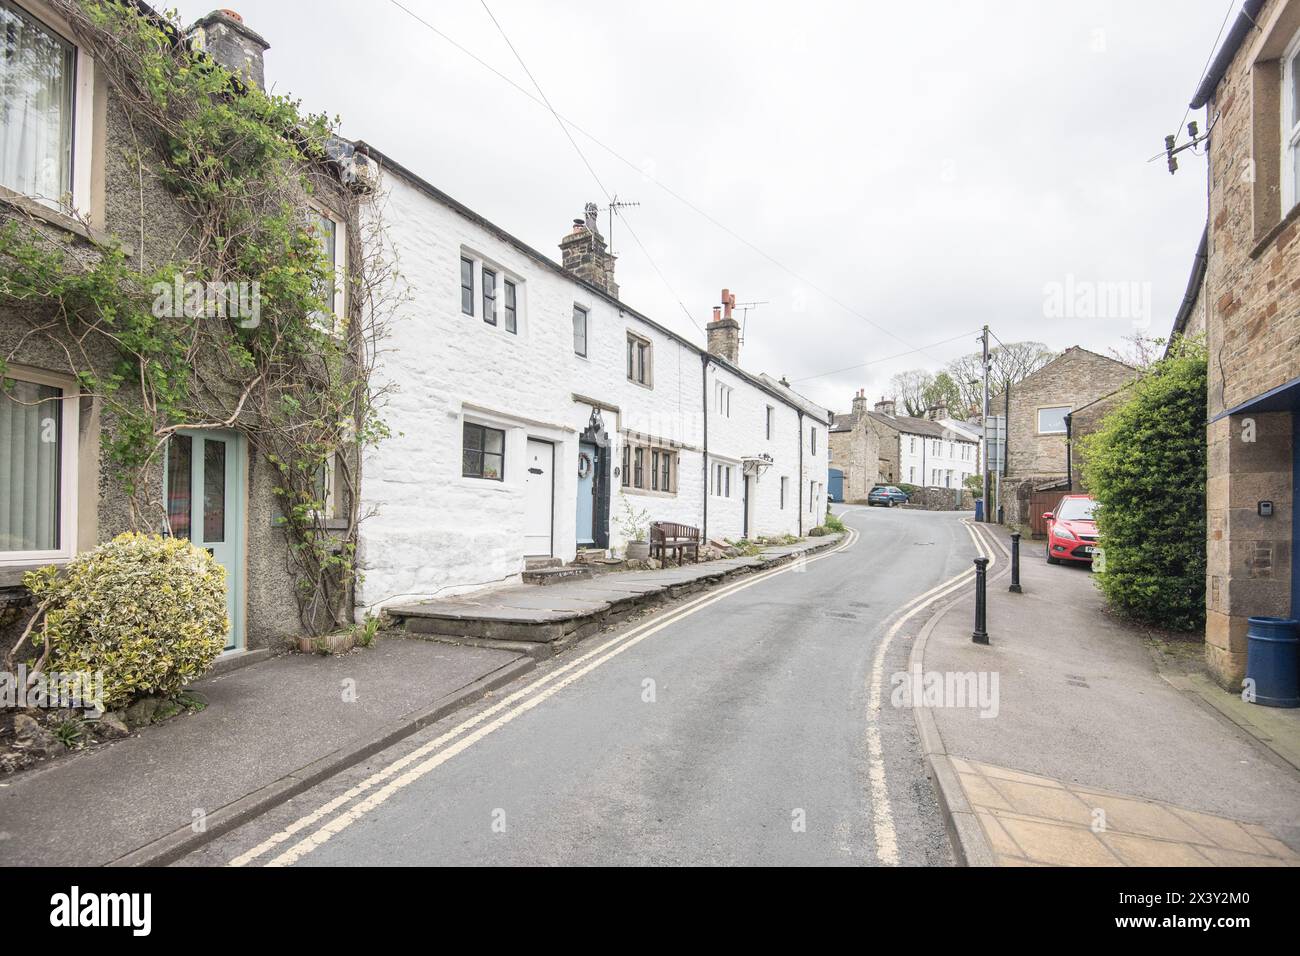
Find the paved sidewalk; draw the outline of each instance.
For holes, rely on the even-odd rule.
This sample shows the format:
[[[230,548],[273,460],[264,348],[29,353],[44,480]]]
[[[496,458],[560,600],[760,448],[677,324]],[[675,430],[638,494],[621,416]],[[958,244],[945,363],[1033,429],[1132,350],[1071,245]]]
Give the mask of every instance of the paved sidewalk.
[[[385,608],[387,613],[410,631],[451,637],[546,644],[578,639],[614,622],[624,614],[696,591],[732,575],[762,570],[838,544],[844,535],[832,534],[768,548],[756,556],[723,559],[654,570],[604,573],[590,579],[572,580],[543,586],[523,584],[492,588],[463,595]]]
[[[377,751],[534,666],[532,660],[501,650],[435,644],[394,635],[381,637],[372,647],[337,657],[286,654],[208,678],[195,685],[208,707],[83,754],[69,755],[26,773],[0,778],[0,863],[7,865],[87,865],[163,863]],[[202,832],[193,826],[201,814]]]
[[[1026,540],[1022,549],[1022,595],[1007,593],[1007,556],[1000,552],[988,590],[989,647],[972,644],[973,597],[968,587],[918,634],[911,665],[927,673],[998,676],[997,713],[953,701],[916,710],[923,743],[958,854],[971,864],[1040,865],[1300,865],[1300,772],[1236,722],[1163,678],[1141,632],[1108,615],[1088,568],[1045,564],[1041,542]],[[1299,712],[1271,722],[1300,729]]]

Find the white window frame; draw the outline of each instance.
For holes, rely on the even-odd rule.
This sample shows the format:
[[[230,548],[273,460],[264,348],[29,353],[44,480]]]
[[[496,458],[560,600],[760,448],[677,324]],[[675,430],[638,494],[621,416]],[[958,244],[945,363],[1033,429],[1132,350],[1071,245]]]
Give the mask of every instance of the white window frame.
[[[730,419],[732,387],[720,381],[715,380],[715,411],[724,418]]]
[[[1300,56],[1300,31],[1296,32],[1283,56],[1281,110],[1282,179],[1281,185],[1282,205],[1281,213],[1285,217],[1300,201],[1300,174],[1297,170],[1297,156],[1300,152],[1300,113],[1295,102],[1297,60]],[[1290,122],[1295,116],[1295,123]]]
[[[308,204],[317,214],[333,223],[334,227],[334,261],[335,285],[333,321],[327,323],[319,312],[312,317],[318,328],[330,335],[337,338],[342,336],[341,322],[346,322],[347,310],[347,284],[346,279],[347,257],[347,225],[335,212],[317,201],[309,200]]]
[[[322,500],[323,510],[316,513],[319,519],[326,522],[330,521],[347,520],[349,516],[338,514],[338,508],[337,475],[344,462],[341,452],[336,451],[329,454],[322,466],[324,473],[324,494]]]
[[[576,347],[575,341],[572,349],[574,355],[584,359],[589,359],[591,348],[590,334],[591,330],[591,311],[589,306],[582,303],[574,302],[572,308],[572,318],[576,319],[579,311],[582,315],[583,337],[583,351],[579,352]]]
[[[40,0],[10,0],[11,4],[71,45],[74,50],[72,161],[69,186],[73,209],[78,216],[89,217],[91,213],[91,197],[94,112],[95,62],[76,41],[68,23]],[[67,212],[57,197],[41,197],[29,196],[28,198],[56,211]],[[1,184],[0,192],[11,195],[21,195]]]
[[[1064,409],[1067,416],[1072,410],[1072,405],[1064,404],[1050,404],[1052,405],[1037,406],[1035,410],[1035,427],[1037,435],[1063,435],[1067,434],[1067,430],[1064,426],[1059,430],[1044,431],[1041,427],[1041,413],[1046,410]]]
[[[70,560],[76,554],[78,529],[77,508],[78,498],[79,388],[75,378],[11,364],[5,370],[3,378],[62,389],[61,410],[60,492],[58,531],[58,547],[54,549],[0,552],[0,566],[8,567]]]
[[[637,346],[644,346],[644,362],[640,361],[640,348],[634,349],[633,368],[628,370],[627,381],[644,388],[653,389],[654,385],[654,343],[652,339],[628,329],[626,333],[627,343]],[[643,377],[637,378],[636,372],[640,372]]]
[[[730,500],[734,464],[714,460],[711,472],[711,496]]]

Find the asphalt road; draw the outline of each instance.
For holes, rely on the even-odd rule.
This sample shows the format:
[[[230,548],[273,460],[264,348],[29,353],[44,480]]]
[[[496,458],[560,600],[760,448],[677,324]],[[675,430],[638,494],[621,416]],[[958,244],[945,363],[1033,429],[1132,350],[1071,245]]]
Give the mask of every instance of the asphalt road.
[[[976,550],[958,514],[849,507],[844,520],[859,533],[846,548],[808,561],[806,567],[740,583],[734,594],[710,593],[590,639],[468,711],[462,711],[191,854],[181,864],[309,865],[696,864],[950,864],[952,854],[918,748],[912,713],[889,706],[889,674],[905,670],[911,637],[927,616],[921,613],[895,635],[883,659],[883,706],[871,717],[870,694],[875,653],[900,607],[970,566]]]

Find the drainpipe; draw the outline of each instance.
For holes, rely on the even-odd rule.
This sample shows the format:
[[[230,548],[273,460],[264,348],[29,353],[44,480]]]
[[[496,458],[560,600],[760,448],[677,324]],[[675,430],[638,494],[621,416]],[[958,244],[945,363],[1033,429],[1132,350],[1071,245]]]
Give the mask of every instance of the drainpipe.
[[[1066,431],[1066,455],[1067,477],[1067,488],[1071,491],[1073,490],[1072,469],[1072,413],[1068,413],[1065,417]]]
[[[798,525],[799,537],[803,536],[802,488],[804,479],[803,456],[803,423],[804,413],[799,409],[798,414],[798,442],[799,446],[798,463],[798,472],[797,481],[799,490],[798,499],[799,521]]]
[[[702,502],[702,520],[701,533],[706,544],[708,540],[707,529],[708,506],[710,470],[708,452],[708,421],[709,391],[707,387],[707,370],[709,359],[708,353],[701,353],[702,365],[702,395],[703,417],[703,476],[704,480]]]

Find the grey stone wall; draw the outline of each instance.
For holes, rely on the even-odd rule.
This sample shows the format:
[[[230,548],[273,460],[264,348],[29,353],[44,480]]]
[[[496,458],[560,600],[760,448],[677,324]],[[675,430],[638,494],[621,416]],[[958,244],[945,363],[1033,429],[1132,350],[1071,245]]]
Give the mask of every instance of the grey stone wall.
[[[935,511],[965,511],[974,512],[974,497],[971,492],[961,489],[934,487],[926,487],[920,489],[913,494],[906,507]]]
[[[95,90],[97,114],[91,224],[98,233],[117,238],[129,252],[132,266],[147,269],[186,255],[192,219],[147,164],[143,173],[125,158],[146,140],[139,130],[132,131],[125,106],[101,80]],[[287,566],[285,534],[275,526],[279,508],[272,490],[276,481],[272,469],[250,441],[245,508],[246,642],[248,647],[267,646],[294,637],[301,631],[293,577]],[[130,528],[130,504],[117,467],[104,451],[118,424],[111,409],[95,398],[81,398],[78,444],[79,485],[77,551],[86,550]],[[71,334],[31,334],[32,329],[58,319],[51,311],[0,307],[0,354],[9,362],[69,376],[85,369],[107,377],[117,363],[117,353],[100,338],[90,337],[81,349]],[[70,228],[51,221],[40,225],[79,255],[94,256],[93,246]],[[0,569],[0,596],[22,601],[21,576],[27,567]],[[337,214],[346,215],[354,206],[324,177],[318,194]],[[12,645],[24,621],[0,614],[0,655]],[[160,457],[144,475],[159,506],[158,530],[162,530],[161,498],[163,465]],[[24,214],[12,204],[0,202],[0,221]],[[348,228],[355,262],[358,228]]]

